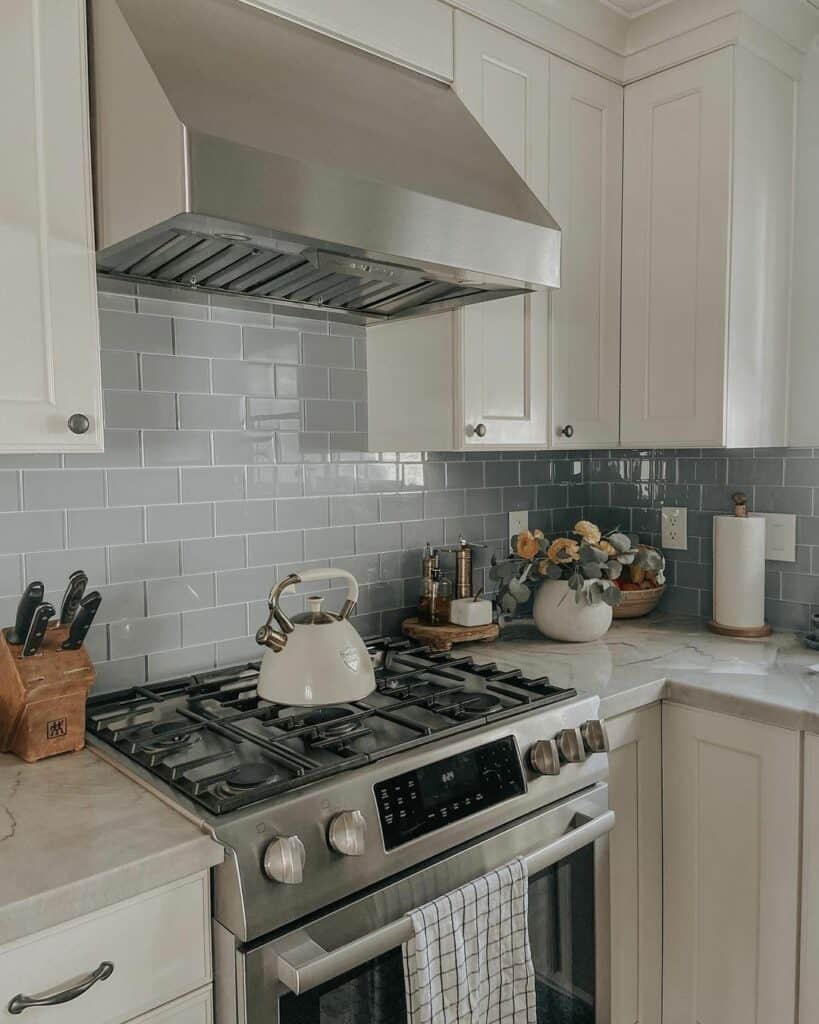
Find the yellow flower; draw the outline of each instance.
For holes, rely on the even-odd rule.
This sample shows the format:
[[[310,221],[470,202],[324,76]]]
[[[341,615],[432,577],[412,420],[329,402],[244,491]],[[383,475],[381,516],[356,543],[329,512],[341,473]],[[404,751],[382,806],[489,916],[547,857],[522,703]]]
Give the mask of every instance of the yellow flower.
[[[579,546],[578,542],[567,538],[559,538],[553,542],[548,551],[548,557],[554,564],[567,564],[579,560]]]
[[[601,531],[596,525],[588,521],[580,520],[574,526],[573,532],[579,535],[590,544],[598,544],[601,539]]]
[[[611,558],[616,557],[617,553],[615,548],[606,540],[601,540],[597,546],[605,553]]]
[[[544,539],[543,531],[537,528],[533,531],[533,535],[537,540]]]
[[[539,545],[537,539],[529,530],[520,532],[517,536],[516,549],[517,554],[524,559],[531,560],[536,556],[539,550]]]

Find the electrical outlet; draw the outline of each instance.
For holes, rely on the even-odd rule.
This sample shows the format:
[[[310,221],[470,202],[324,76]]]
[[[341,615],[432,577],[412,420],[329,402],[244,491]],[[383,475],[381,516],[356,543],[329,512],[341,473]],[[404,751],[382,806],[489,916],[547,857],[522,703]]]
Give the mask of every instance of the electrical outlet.
[[[791,514],[764,514],[763,517],[766,521],[766,559],[784,562],[796,562],[796,516]]]
[[[661,544],[662,548],[674,550],[684,550],[688,548],[687,525],[687,507],[662,507],[661,516]]]
[[[511,537],[528,529],[528,511],[509,512],[509,536]]]

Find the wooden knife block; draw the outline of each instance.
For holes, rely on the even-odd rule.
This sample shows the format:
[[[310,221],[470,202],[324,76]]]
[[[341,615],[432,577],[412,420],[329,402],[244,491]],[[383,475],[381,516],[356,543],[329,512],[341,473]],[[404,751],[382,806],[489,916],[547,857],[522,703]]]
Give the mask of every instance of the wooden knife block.
[[[95,679],[95,668],[84,647],[71,651],[64,651],[59,647],[68,635],[68,628],[53,627],[47,630],[40,652],[27,658],[21,658],[22,646],[8,644],[5,630],[0,630],[0,751],[11,751],[25,761],[32,762],[54,755],[79,750],[85,744],[85,712],[87,695]]]

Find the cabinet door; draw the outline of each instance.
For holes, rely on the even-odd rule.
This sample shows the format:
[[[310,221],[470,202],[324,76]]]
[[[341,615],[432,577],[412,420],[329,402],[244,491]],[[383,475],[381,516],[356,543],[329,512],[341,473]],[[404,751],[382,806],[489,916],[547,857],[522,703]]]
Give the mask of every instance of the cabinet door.
[[[615,811],[616,825],[610,837],[612,958],[611,999],[611,1024],[661,1024],[662,942],[662,757],[660,704],[640,711],[626,714],[606,722],[611,743],[609,791],[610,806]]]
[[[819,973],[816,968],[819,963],[819,736],[806,734],[804,761],[804,820],[802,882],[802,911],[801,962],[799,1004],[799,1024],[811,1024],[819,1020]]]
[[[731,181],[732,119],[732,54],[729,47],[635,83],[625,88],[624,143],[621,439],[624,446],[723,444]]]
[[[102,434],[98,334],[93,246],[85,40],[84,0],[3,0],[0,36],[0,136],[3,140],[3,156],[0,165],[0,308],[2,315],[0,394],[0,452],[100,450]],[[86,416],[90,424],[87,433],[75,434],[68,429],[67,420],[76,412]]]
[[[548,395],[547,388],[548,296],[544,292],[476,305],[458,312],[462,427],[458,447],[542,445],[546,442]],[[462,100],[542,203],[547,201],[548,79],[548,56],[541,50],[458,11],[455,16],[455,88]],[[483,437],[473,431],[480,423],[487,429]]]
[[[793,1021],[795,1012],[800,801],[800,758],[798,733],[719,714],[665,704],[663,710],[664,897],[663,990],[664,1024],[738,1024]]]
[[[619,435],[620,385],[620,304],[623,123],[623,88],[558,58],[550,57],[550,92],[549,209],[562,228],[561,288],[551,294],[550,340],[551,352],[551,446],[570,448],[607,447],[618,445]],[[570,425],[571,438],[563,432]]]

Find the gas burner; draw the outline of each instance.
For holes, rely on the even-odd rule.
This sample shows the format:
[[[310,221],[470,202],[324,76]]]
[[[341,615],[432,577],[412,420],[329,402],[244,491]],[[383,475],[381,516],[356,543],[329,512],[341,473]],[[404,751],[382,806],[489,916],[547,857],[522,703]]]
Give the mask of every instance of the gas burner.
[[[228,796],[266,784],[271,784],[280,780],[281,776],[272,764],[260,761],[243,763],[217,784],[215,789],[221,796]]]
[[[279,776],[272,764],[264,762],[248,762],[240,766],[232,773],[227,781],[232,788],[250,788],[261,784],[267,781],[277,781]]]
[[[136,743],[138,749],[146,753],[166,753],[179,751],[189,748],[201,740],[198,729],[174,722],[166,722],[154,725],[148,728],[144,738],[137,738]]]
[[[470,718],[483,716],[501,710],[503,706],[501,701],[493,695],[481,693],[462,693],[444,694],[437,698],[434,705],[435,709],[454,718]]]

